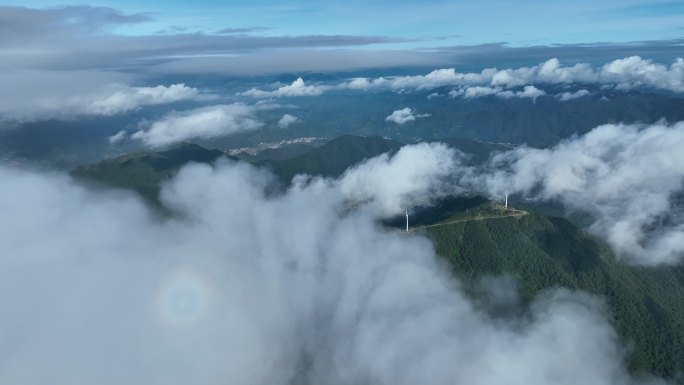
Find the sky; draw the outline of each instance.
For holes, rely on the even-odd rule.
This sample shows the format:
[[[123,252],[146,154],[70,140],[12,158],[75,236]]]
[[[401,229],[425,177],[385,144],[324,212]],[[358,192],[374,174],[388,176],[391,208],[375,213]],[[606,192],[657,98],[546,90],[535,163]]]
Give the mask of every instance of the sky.
[[[343,6],[339,2],[302,0],[270,3],[261,0],[245,2],[143,2],[103,0],[86,4],[34,0],[22,1],[11,0],[0,7],[0,69],[65,71],[84,70],[126,73],[142,77],[149,74],[189,74],[258,75],[284,73],[328,72],[410,67],[426,69],[457,67],[470,70],[492,67],[532,65],[557,57],[570,63],[585,62],[600,64],[637,54],[667,65],[684,54],[684,6],[682,2],[633,0],[596,2],[584,0],[569,2],[531,0],[512,5],[499,0],[465,1],[346,1]]]
[[[191,33],[212,33],[227,29],[235,29],[264,36],[321,35],[358,35],[391,37],[408,41],[388,45],[393,48],[426,48],[450,45],[469,45],[504,42],[512,46],[524,46],[544,44],[568,44],[606,42],[623,42],[680,38],[684,33],[684,5],[681,1],[661,0],[594,1],[590,0],[564,1],[547,1],[533,0],[516,2],[514,6],[503,0],[461,1],[428,0],[374,1],[351,0],[342,2],[305,0],[272,2],[261,0],[239,1],[163,1],[101,0],[88,2],[88,6],[101,6],[115,8],[127,13],[144,13],[150,18],[147,22],[121,27],[118,32],[126,34]],[[40,8],[62,6],[66,3],[43,0],[9,0],[4,4]]]

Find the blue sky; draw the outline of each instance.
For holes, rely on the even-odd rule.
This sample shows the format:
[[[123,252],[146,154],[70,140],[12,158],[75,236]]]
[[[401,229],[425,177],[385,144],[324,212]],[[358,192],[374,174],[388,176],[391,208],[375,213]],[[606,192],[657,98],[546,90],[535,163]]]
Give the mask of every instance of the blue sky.
[[[338,1],[304,0],[291,1],[237,0],[230,1],[208,0],[191,2],[176,0],[161,1],[102,0],[87,2],[91,6],[98,5],[116,8],[126,12],[148,12],[154,20],[142,24],[120,28],[117,32],[128,34],[154,34],[160,31],[211,32],[226,28],[261,27],[266,28],[253,34],[269,36],[296,35],[373,35],[417,39],[411,42],[396,44],[396,48],[430,47],[505,42],[512,46],[672,39],[684,36],[684,1],[607,0],[543,1],[535,0],[518,2],[498,0],[460,1],[428,0],[363,1],[359,0]],[[42,0],[5,1],[5,3],[33,7],[52,7],[67,3]]]

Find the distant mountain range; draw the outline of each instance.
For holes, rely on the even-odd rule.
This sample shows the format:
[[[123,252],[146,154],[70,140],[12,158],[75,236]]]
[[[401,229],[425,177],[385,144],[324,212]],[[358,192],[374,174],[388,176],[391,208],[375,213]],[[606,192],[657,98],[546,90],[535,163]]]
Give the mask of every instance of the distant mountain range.
[[[248,147],[300,137],[321,137],[332,138],[347,134],[386,137],[403,143],[450,138],[474,139],[491,142],[506,142],[542,147],[556,144],[559,140],[587,132],[598,125],[609,123],[652,123],[662,118],[672,122],[684,120],[684,98],[672,94],[642,91],[617,91],[585,86],[591,95],[563,102],[553,96],[563,92],[577,91],[577,87],[543,86],[548,95],[534,99],[503,99],[492,96],[470,99],[447,97],[450,87],[406,93],[386,92],[372,92],[357,94],[335,93],[316,98],[287,99],[293,107],[286,111],[300,118],[297,123],[283,129],[276,124],[285,111],[281,109],[260,111],[257,118],[265,124],[261,129],[249,131],[198,141],[200,145],[210,149],[227,150]],[[111,146],[106,138],[124,129],[131,132],[137,129],[131,122],[151,120],[156,116],[140,114],[101,118],[92,118],[75,121],[45,121],[26,123],[11,129],[0,129],[0,161],[10,161],[55,168],[70,169],[79,164],[95,162],[124,151],[130,152],[142,149],[142,144],[134,139]],[[403,108],[412,108],[417,114],[430,115],[401,125],[386,121],[386,117],[394,111]],[[306,146],[294,146],[276,153],[289,157],[307,152]],[[265,161],[243,154],[242,158],[251,161]],[[440,96],[427,98],[434,93]]]
[[[558,287],[582,290],[605,297],[613,318],[613,322],[620,335],[634,348],[629,357],[629,368],[636,373],[652,374],[684,382],[681,374],[684,370],[684,267],[650,268],[629,266],[619,262],[609,248],[598,239],[587,234],[566,219],[534,213],[512,212],[480,196],[446,198],[435,205],[412,213],[411,222],[414,231],[424,234],[433,240],[437,253],[448,261],[455,274],[461,278],[471,296],[477,301],[483,300],[477,289],[477,280],[490,275],[507,275],[517,281],[523,299],[515,311],[523,311],[532,298],[545,290]],[[161,183],[172,176],[180,166],[189,162],[212,162],[225,155],[222,151],[209,150],[194,144],[183,144],[161,152],[143,151],[122,156],[74,169],[71,174],[79,180],[94,182],[108,186],[135,190],[150,202],[156,202]],[[256,166],[271,169],[285,185],[297,173],[335,177],[340,175],[350,166],[383,153],[398,151],[402,143],[377,137],[363,137],[347,135],[335,139],[322,146],[286,159],[278,158],[255,161]],[[485,160],[492,151],[505,150],[506,146],[463,139],[443,140],[470,155],[473,162]],[[386,221],[386,226],[404,227],[403,217]],[[493,309],[504,313],[512,309]]]

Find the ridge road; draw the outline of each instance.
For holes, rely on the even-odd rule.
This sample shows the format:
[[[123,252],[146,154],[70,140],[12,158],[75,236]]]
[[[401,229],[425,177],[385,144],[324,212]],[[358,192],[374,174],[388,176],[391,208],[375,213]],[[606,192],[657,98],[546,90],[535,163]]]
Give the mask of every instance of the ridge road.
[[[520,210],[514,209],[507,209],[510,213],[503,215],[493,215],[476,217],[460,219],[446,222],[442,222],[434,224],[422,226],[418,226],[410,229],[409,231],[413,231],[415,230],[446,225],[468,222],[473,221],[478,221],[492,219],[496,219],[512,217],[519,217],[523,216],[528,215],[528,212]]]

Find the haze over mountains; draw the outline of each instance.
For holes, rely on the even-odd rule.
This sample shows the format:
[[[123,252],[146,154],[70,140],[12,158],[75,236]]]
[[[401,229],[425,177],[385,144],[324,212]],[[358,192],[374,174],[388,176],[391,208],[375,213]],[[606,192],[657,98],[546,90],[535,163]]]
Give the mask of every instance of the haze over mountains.
[[[91,5],[67,5],[48,0],[11,1],[0,7],[0,304],[0,385],[361,384],[684,384],[684,54],[681,25],[684,8],[677,2],[641,0],[573,3],[480,1],[282,1],[164,3],[99,0]]]

